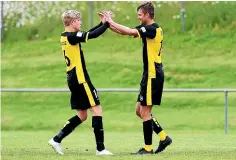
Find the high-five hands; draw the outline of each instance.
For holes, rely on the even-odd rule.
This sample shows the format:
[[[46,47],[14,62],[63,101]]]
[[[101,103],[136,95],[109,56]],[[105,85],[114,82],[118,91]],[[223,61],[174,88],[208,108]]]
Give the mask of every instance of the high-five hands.
[[[108,22],[108,23],[112,22],[113,12],[111,11],[107,11],[103,10],[102,12],[98,12],[98,14],[100,18],[100,19],[102,22],[103,23]]]

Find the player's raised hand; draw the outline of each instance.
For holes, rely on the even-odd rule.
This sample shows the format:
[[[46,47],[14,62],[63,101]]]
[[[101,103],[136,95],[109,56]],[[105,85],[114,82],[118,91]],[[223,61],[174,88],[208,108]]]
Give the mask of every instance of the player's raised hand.
[[[107,19],[103,13],[101,12],[97,12],[99,17],[101,18],[99,19],[103,22],[101,23],[105,23],[107,20]]]
[[[109,23],[113,21],[112,19],[113,13],[112,11],[104,11],[102,12],[103,14],[106,18],[107,22],[109,22]]]
[[[114,17],[114,15],[112,11],[107,10],[103,10],[102,13],[104,13],[108,14],[112,17]]]

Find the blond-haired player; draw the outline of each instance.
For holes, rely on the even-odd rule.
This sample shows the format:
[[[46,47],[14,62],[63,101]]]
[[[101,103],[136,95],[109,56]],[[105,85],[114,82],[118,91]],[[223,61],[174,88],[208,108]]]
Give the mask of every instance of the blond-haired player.
[[[68,86],[71,92],[70,103],[72,109],[76,110],[76,115],[70,118],[59,132],[59,133],[49,140],[49,144],[59,155],[64,155],[61,146],[61,141],[67,136],[79,125],[87,119],[87,114],[88,108],[92,113],[92,126],[94,129],[94,133],[96,141],[96,155],[112,155],[112,153],[105,148],[104,141],[104,134],[102,116],[102,110],[97,92],[91,81],[85,65],[84,54],[82,48],[81,43],[86,42],[91,39],[96,38],[104,33],[109,26],[108,22],[106,22],[106,18],[101,18],[101,23],[95,27],[86,32],[81,30],[82,17],[79,11],[73,10],[66,10],[62,15],[62,20],[65,30],[61,35],[61,39],[60,39],[62,51],[62,55],[64,56],[66,65],[67,79]]]

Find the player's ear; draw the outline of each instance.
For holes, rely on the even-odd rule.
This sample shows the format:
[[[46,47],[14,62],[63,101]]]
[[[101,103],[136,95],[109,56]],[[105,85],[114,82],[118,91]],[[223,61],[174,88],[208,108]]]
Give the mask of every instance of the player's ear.
[[[70,23],[70,25],[73,25],[75,21],[73,19]]]
[[[147,13],[145,13],[145,18],[149,18],[148,17],[150,18],[150,15],[147,11]]]

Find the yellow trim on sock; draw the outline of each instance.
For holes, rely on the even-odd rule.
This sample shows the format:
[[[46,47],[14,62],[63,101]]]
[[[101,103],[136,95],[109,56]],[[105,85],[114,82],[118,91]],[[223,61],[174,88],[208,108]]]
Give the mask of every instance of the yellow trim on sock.
[[[161,141],[165,140],[167,135],[163,130],[157,135],[159,136]]]
[[[149,152],[152,150],[152,145],[145,145],[144,149]]]

